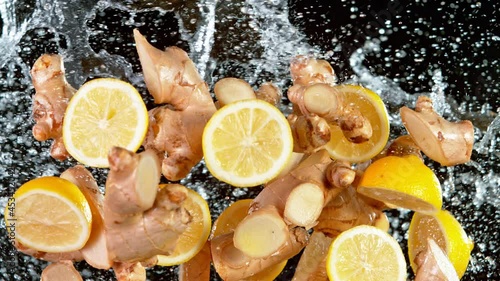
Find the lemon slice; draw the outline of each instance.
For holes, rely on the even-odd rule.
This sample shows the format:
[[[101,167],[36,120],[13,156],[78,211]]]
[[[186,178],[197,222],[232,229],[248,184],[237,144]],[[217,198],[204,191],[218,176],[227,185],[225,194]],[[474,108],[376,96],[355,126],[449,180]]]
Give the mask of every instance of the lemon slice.
[[[357,163],[366,161],[372,158],[383,150],[389,138],[389,122],[387,110],[381,98],[375,93],[368,89],[361,86],[353,85],[338,85],[333,87],[342,97],[345,104],[349,104],[360,111],[363,115],[371,124],[373,132],[372,136],[368,141],[360,143],[354,143],[349,141],[344,135],[339,126],[333,125],[330,126],[331,136],[331,141],[324,146],[330,154],[332,158]]]
[[[141,96],[131,84],[117,79],[109,78],[102,78],[89,81],[80,88],[70,101],[66,110],[63,123],[63,139],[65,147],[71,156],[83,164],[94,167],[109,167],[107,156],[111,147],[116,146],[122,147],[135,152],[141,145],[148,129],[148,113]]]
[[[183,205],[191,215],[192,220],[185,231],[179,238],[177,242],[176,247],[171,255],[158,255],[158,265],[167,266],[179,265],[189,260],[201,251],[209,236],[211,227],[211,216],[208,204],[198,193],[188,188],[188,196]],[[163,184],[159,186],[162,188]]]
[[[215,178],[238,187],[245,187],[256,186],[267,182],[276,177],[287,164],[292,154],[293,146],[293,140],[289,124],[284,115],[274,106],[264,101],[256,99],[249,99],[231,103],[218,110],[209,121],[204,130],[202,141],[206,166]]]
[[[414,155],[404,156],[405,157],[391,156],[387,156],[377,160],[367,167],[361,179],[357,191],[362,194],[385,203],[390,206],[410,209],[419,212],[429,214],[435,213],[441,209],[442,205],[442,193],[440,183],[433,171],[424,164],[421,159]]]
[[[444,210],[442,210],[433,215],[427,215],[419,213],[415,213],[410,224],[408,242],[408,249],[410,263],[415,273],[417,269],[414,261],[417,254],[424,250],[427,246],[428,239],[433,239],[438,245],[447,255],[450,261],[453,265],[459,278],[463,276],[467,268],[473,246],[473,241],[469,238],[460,224],[452,214]]]
[[[52,253],[69,252],[81,249],[86,243],[90,236],[92,220],[91,209],[83,194],[76,185],[67,180],[56,177],[41,177],[27,182],[16,191],[5,210],[5,220],[9,235],[25,246],[34,250]]]
[[[328,276],[330,280],[339,281],[365,281],[363,280],[376,281],[381,280],[402,281],[406,280],[406,261],[400,246],[396,240],[386,232],[372,226],[362,225],[350,229],[341,233],[333,242],[328,250],[326,267]]]
[[[252,199],[243,199],[235,202],[225,209],[220,215],[215,222],[212,231],[211,236],[212,238],[217,236],[226,234],[234,231],[239,222],[244,219],[248,212]],[[286,260],[267,268],[257,273],[250,277],[244,279],[241,281],[272,281],[282,272],[286,265],[288,260]]]

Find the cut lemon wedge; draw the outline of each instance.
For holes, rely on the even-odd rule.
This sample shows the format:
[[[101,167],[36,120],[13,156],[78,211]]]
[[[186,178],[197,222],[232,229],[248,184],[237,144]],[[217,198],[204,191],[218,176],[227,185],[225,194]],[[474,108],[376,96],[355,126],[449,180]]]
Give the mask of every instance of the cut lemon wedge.
[[[333,281],[375,281],[382,280],[405,281],[407,276],[406,267],[406,261],[400,246],[396,240],[386,232],[375,227],[363,225],[355,227],[343,232],[334,240],[329,249],[327,256],[326,268],[329,279]]]
[[[8,204],[5,210],[5,220],[8,231],[13,233],[8,235],[30,249],[51,253],[55,253],[75,251],[83,248],[90,236],[92,220],[91,209],[83,194],[76,185],[67,180],[56,177],[41,177],[27,182],[18,189],[13,196],[12,204]]]
[[[333,125],[330,126],[331,138],[329,143],[325,147],[330,154],[332,158],[357,163],[369,160],[382,151],[388,141],[389,135],[389,122],[387,110],[381,98],[375,93],[368,89],[361,86],[353,85],[338,85],[333,87],[337,94],[341,96],[344,103],[350,105],[354,108],[359,110],[370,123],[372,127],[373,133],[369,140],[361,143],[353,143],[346,138],[339,126]]]
[[[239,222],[244,219],[248,212],[252,199],[243,199],[235,202],[225,209],[220,215],[215,222],[213,227],[211,237],[215,237],[217,236],[226,234],[234,231]],[[241,281],[271,281],[275,279],[283,270],[287,263],[287,259],[275,265],[269,267],[257,273],[250,277],[249,276]]]
[[[444,210],[442,210],[433,215],[427,215],[419,213],[415,213],[410,224],[408,242],[409,259],[413,270],[416,272],[415,257],[426,248],[428,239],[433,239],[438,245],[447,255],[450,261],[453,265],[459,278],[463,276],[467,268],[473,246],[473,241],[469,238],[460,224],[452,214]]]
[[[423,213],[432,214],[440,210],[442,206],[442,193],[440,183],[433,171],[424,164],[421,159],[414,155],[403,156],[405,157],[391,156],[387,156],[379,159],[372,163],[365,171],[359,183],[358,192],[364,195],[383,202],[390,206],[404,208]]]
[[[66,110],[63,123],[63,138],[64,144],[69,154],[78,161],[86,165],[94,167],[109,167],[107,156],[111,147],[116,146],[122,147],[135,152],[141,145],[148,129],[148,114],[145,104],[137,90],[129,83],[116,79],[109,78],[93,79],[84,84],[71,99]]]
[[[158,265],[167,266],[179,265],[189,260],[201,251],[207,240],[210,233],[211,225],[211,216],[208,204],[195,190],[188,189],[188,196],[183,205],[191,215],[192,220],[185,231],[179,238],[177,242],[176,247],[171,255],[158,255]],[[163,184],[159,186],[162,188]]]
[[[220,180],[237,187],[248,187],[261,185],[271,180],[279,174],[287,164],[292,154],[293,146],[293,140],[289,124],[284,115],[274,106],[264,101],[255,99],[250,99],[231,103],[221,108],[214,114],[205,127],[203,135],[203,151],[206,165],[213,176]]]

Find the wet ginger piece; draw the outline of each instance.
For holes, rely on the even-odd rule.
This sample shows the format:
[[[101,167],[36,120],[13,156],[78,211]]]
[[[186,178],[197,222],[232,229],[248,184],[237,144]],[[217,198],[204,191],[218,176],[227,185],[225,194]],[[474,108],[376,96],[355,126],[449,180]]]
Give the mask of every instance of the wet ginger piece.
[[[403,123],[413,140],[425,155],[444,166],[451,166],[465,163],[469,161],[471,156],[474,140],[474,126],[470,121],[466,120],[455,122],[449,122],[434,111],[431,99],[425,96],[420,96],[417,101],[415,110],[405,107],[400,108],[400,113]]]
[[[163,51],[157,49],[148,43],[138,30],[134,30],[134,37],[146,84],[149,91],[154,98],[156,103],[165,105],[153,109],[149,111],[150,123],[149,129],[143,144],[144,148],[155,150],[162,161],[162,173],[168,180],[177,181],[185,177],[191,170],[203,158],[202,143],[202,136],[205,125],[216,110],[215,106],[206,83],[201,78],[187,53],[176,47],[170,47]]]
[[[433,239],[429,239],[426,249],[419,253],[415,258],[415,262],[417,266],[417,271],[415,275],[415,281],[458,281],[459,279],[455,269],[446,255],[443,251],[437,244]]]
[[[32,111],[33,117],[36,123],[33,128],[32,132],[36,140],[43,141],[50,139],[54,140],[51,147],[51,156],[56,159],[61,161],[67,159],[69,155],[65,148],[62,138],[62,125],[65,111],[70,100],[76,91],[72,86],[67,83],[65,76],[64,67],[62,59],[59,55],[44,54],[35,62],[31,70],[32,82],[36,92],[33,98],[33,106]]]
[[[61,261],[48,265],[42,272],[41,277],[41,281],[83,281],[82,277],[73,265],[72,261],[63,260],[65,261]]]
[[[194,256],[193,258],[179,266],[179,281],[210,281],[210,276],[211,254],[210,243],[207,241],[199,253]]]
[[[159,190],[158,186],[161,174],[160,173],[159,161],[155,153],[149,150],[136,154],[122,148],[114,147],[109,154],[110,170],[106,183],[106,192],[103,205],[107,247],[113,261],[131,263],[145,261],[158,254],[167,255],[174,250],[178,237],[184,232],[191,220],[191,216],[182,205],[187,196],[187,188],[178,184],[171,184]]]

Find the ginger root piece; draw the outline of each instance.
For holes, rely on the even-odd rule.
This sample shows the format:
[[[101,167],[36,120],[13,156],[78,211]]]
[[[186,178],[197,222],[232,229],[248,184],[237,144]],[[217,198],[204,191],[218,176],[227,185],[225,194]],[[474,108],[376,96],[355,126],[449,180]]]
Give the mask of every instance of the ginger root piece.
[[[337,78],[331,65],[327,61],[323,60],[317,60],[314,58],[306,56],[297,56],[292,59],[290,66],[291,76],[294,84],[303,86],[308,85],[319,83],[323,83],[331,85],[335,85]]]
[[[255,93],[256,97],[261,100],[263,100],[275,106],[279,106],[279,105],[281,101],[282,95],[281,91],[279,87],[270,82],[265,82],[267,83],[262,84],[259,88]]]
[[[184,263],[179,266],[179,281],[210,281],[210,276],[211,254],[210,243],[207,241],[201,251],[188,261]]]
[[[294,146],[293,151],[299,153],[307,153],[309,154],[320,149],[330,141],[331,136],[329,124],[322,118],[314,114],[306,116],[304,115],[300,115],[290,114],[287,118],[291,129],[294,140]]]
[[[114,265],[107,249],[106,236],[103,215],[103,204],[104,196],[100,191],[95,180],[90,172],[81,165],[77,165],[68,169],[61,174],[60,177],[68,180],[75,184],[82,192],[89,203],[92,214],[92,224],[90,237],[84,247],[79,251],[88,264],[95,268],[102,269],[109,269]]]
[[[191,220],[191,216],[182,205],[187,196],[187,190],[183,185],[173,184],[158,190],[158,185],[160,178],[160,170],[159,161],[155,153],[150,150],[137,154],[121,148],[113,147],[109,155],[110,169],[106,183],[106,193],[104,199],[104,221],[106,229],[106,241],[112,260],[131,263],[146,260],[158,254],[168,255],[174,248],[178,238],[184,231]]]
[[[301,256],[295,271],[292,281],[328,281],[328,277],[326,273],[326,259],[329,248],[334,239],[325,235],[322,232],[314,231],[310,237],[308,245],[305,248]]]
[[[241,79],[231,77],[227,77],[220,80],[215,83],[214,88],[214,94],[218,101],[220,107],[225,105],[239,100],[250,99],[255,99],[256,95],[252,87],[245,81]]]
[[[251,203],[248,214],[236,227],[234,233],[234,246],[249,256],[256,258],[263,258],[277,251],[289,238],[287,229],[294,226],[299,226],[310,228],[315,225],[322,209],[334,194],[331,183],[327,179],[326,171],[333,162],[325,150],[321,150],[308,157],[287,174],[270,182]]]
[[[33,117],[36,123],[33,128],[32,132],[36,140],[43,141],[50,139],[54,140],[51,147],[51,156],[56,159],[61,161],[67,159],[69,155],[64,146],[62,139],[62,125],[65,111],[69,101],[76,91],[72,86],[67,83],[65,76],[64,67],[62,59],[59,55],[44,54],[36,60],[31,70],[32,82],[36,92],[33,98],[33,106],[32,111]]]
[[[185,177],[190,171],[203,158],[202,145],[202,134],[205,125],[216,110],[215,106],[206,84],[199,75],[193,63],[184,51],[175,47],[168,48],[164,51],[157,49],[148,43],[138,30],[134,30],[134,36],[139,57],[144,74],[144,78],[149,91],[154,97],[156,103],[169,103],[163,106],[152,109],[149,113],[150,121],[149,129],[143,144],[146,149],[154,149],[162,161],[162,173],[168,180],[177,181]]]
[[[83,280],[79,272],[75,268],[71,261],[65,260],[53,263],[44,268],[41,275],[41,281],[83,281]]]
[[[254,91],[250,84],[243,80],[238,78],[228,77],[229,78],[224,78],[216,82],[214,86],[214,92],[217,99],[218,106],[221,107],[225,105],[239,100],[250,99],[255,99],[255,98],[263,100],[275,106],[278,106],[281,100],[281,91],[277,86],[271,83],[265,83],[256,91]]]
[[[403,107],[399,110],[404,125],[412,138],[425,155],[444,166],[449,166],[466,163],[470,160],[474,139],[474,129],[473,125],[470,121],[466,120],[458,122],[449,122],[443,118],[433,110],[432,100],[425,96],[420,96],[417,101],[415,110],[412,110],[407,107]]]
[[[330,85],[322,83],[318,83],[307,86],[297,85],[292,86],[288,91],[288,96],[291,102],[295,104],[301,114],[305,115],[316,114],[330,124],[338,125],[347,139],[355,143],[360,143],[366,141],[372,136],[373,130],[370,123],[359,110],[344,102],[343,94]]]
[[[81,252],[77,251],[57,253],[50,253],[38,251],[32,249],[25,246],[16,240],[14,246],[19,251],[27,255],[29,255],[35,258],[50,262],[57,262],[65,260],[70,261],[76,261],[76,262],[84,260],[84,258]]]
[[[434,240],[430,239],[429,238],[426,249],[419,253],[415,258],[415,262],[418,268],[415,277],[415,281],[458,281],[459,279],[455,269],[451,263],[449,259],[443,251],[437,244]]]
[[[242,280],[259,272],[269,267],[291,258],[296,255],[307,245],[309,238],[307,231],[300,227],[296,227],[289,230],[289,234],[286,243],[275,252],[268,256],[261,258],[252,258],[246,255],[235,247],[233,243],[233,232],[215,237],[211,242],[211,247],[213,264],[217,272],[222,279],[226,281],[231,281]]]
[[[342,232],[356,226],[364,224],[367,225],[374,225],[376,222],[378,217],[383,214],[381,211],[369,205],[360,197],[358,195],[354,187],[349,186],[329,202],[323,209],[318,219],[318,224],[314,227],[314,231],[319,231],[330,237],[336,237]]]
[[[118,262],[114,264],[113,269],[114,270],[117,281],[146,281],[146,271],[142,264],[140,262],[130,263],[124,263]]]

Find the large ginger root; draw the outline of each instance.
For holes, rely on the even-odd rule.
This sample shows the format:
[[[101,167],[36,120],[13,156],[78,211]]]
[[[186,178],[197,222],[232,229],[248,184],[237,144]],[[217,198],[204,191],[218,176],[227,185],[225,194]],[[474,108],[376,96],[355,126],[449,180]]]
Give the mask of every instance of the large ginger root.
[[[169,180],[176,181],[185,177],[190,171],[202,158],[202,134],[205,125],[216,110],[215,106],[206,84],[199,75],[193,63],[184,51],[175,47],[168,48],[164,51],[158,50],[148,43],[138,30],[133,30],[137,49],[143,70],[145,82],[156,103],[167,103],[169,104],[150,110],[150,125],[147,135],[143,144],[146,149],[154,149],[162,159],[162,173]]]
[[[48,265],[42,272],[41,277],[41,281],[84,281],[79,273],[74,267],[73,263],[70,261],[64,260]]]
[[[469,161],[471,156],[474,139],[474,128],[471,122],[467,120],[456,122],[449,122],[443,118],[433,110],[432,100],[425,96],[420,96],[417,101],[415,110],[412,110],[407,107],[403,107],[399,110],[404,125],[415,142],[428,157],[444,166],[450,166],[465,163]]]
[[[458,281],[459,278],[454,268],[449,259],[443,251],[437,244],[434,240],[430,239],[427,244],[426,249],[419,253],[415,258],[415,262],[418,268],[417,273],[416,271],[415,281]]]
[[[317,150],[320,149],[330,141],[331,135],[329,124],[322,118],[315,114],[307,115],[309,116],[303,115],[290,114],[287,118],[291,129],[294,140],[294,146],[293,151],[299,153],[312,153]]]
[[[288,239],[284,245],[271,255],[261,258],[253,258],[246,255],[235,247],[233,243],[233,232],[218,236],[211,240],[211,248],[214,267],[221,278],[226,281],[230,281],[243,280],[247,277],[251,276],[269,267],[291,258],[296,255],[307,245],[309,238],[307,231],[300,227],[289,229]]]
[[[289,173],[269,183],[251,203],[248,214],[236,227],[234,233],[234,246],[249,256],[256,258],[261,258],[271,255],[284,245],[288,238],[288,228],[295,226],[310,228],[314,226],[323,208],[329,200],[342,191],[343,187],[336,187],[331,184],[336,176],[328,173],[328,171],[337,171],[331,167],[339,164],[332,161],[325,150],[320,150],[307,158]],[[351,174],[349,178],[355,178]]]
[[[212,258],[211,257],[210,243],[207,241],[201,251],[188,261],[184,263],[179,266],[178,281],[210,281],[210,267]]]
[[[76,91],[72,86],[68,84],[65,78],[64,66],[62,59],[59,55],[54,55],[44,54],[35,62],[31,71],[32,81],[36,92],[33,98],[33,110],[32,108],[33,117],[36,123],[33,128],[32,132],[36,140],[43,141],[50,139],[54,140],[51,147],[51,157],[62,161],[69,157],[69,155],[65,148],[62,138],[62,126],[64,114],[70,99]]]
[[[191,221],[191,217],[182,205],[187,196],[187,190],[183,185],[174,184],[158,190],[158,184],[161,176],[160,171],[159,161],[154,152],[149,150],[136,154],[122,148],[114,147],[109,154],[110,170],[106,183],[106,192],[104,200],[104,219],[106,230],[107,246],[111,256],[112,260],[131,263],[146,260],[158,254],[168,255],[173,251],[177,240]]]
[[[333,242],[334,238],[327,236],[321,232],[314,231],[311,236],[308,244],[305,248],[301,256],[293,277],[292,281],[328,281],[328,278],[326,274],[326,258],[330,244]]]

